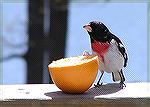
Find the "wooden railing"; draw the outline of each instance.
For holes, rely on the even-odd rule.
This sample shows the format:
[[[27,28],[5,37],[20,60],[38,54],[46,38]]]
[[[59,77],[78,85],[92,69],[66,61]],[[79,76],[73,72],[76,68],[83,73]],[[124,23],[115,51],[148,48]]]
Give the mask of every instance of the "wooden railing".
[[[99,87],[91,87],[88,91],[83,94],[66,94],[61,91],[53,84],[37,84],[17,85],[1,85],[0,88],[0,107],[72,107],[76,106],[87,107],[150,107],[150,83],[126,83],[126,87],[122,90],[117,83],[113,83],[111,84],[106,84],[98,88]]]

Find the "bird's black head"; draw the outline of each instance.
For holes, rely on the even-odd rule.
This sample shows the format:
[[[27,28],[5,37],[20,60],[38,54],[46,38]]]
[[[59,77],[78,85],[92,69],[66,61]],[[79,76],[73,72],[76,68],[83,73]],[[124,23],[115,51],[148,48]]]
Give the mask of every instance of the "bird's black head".
[[[88,34],[89,34],[92,41],[95,40],[102,42],[104,42],[108,41],[109,37],[108,36],[109,31],[107,27],[101,22],[95,21],[93,21],[88,24],[82,27],[87,30]]]

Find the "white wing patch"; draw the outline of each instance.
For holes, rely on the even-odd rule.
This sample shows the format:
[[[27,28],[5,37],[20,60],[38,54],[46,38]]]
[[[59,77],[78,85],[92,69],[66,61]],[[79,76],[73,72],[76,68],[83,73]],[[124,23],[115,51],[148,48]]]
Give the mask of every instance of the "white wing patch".
[[[124,47],[120,42],[119,45],[120,47]]]

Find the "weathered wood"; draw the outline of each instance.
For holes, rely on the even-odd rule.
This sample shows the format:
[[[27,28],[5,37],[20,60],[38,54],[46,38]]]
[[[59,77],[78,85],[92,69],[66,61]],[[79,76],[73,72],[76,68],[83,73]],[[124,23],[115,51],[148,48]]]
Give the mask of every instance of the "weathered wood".
[[[127,83],[125,88],[121,89],[118,84],[106,84],[98,88],[92,87],[86,92],[83,94],[65,94],[56,87],[55,85],[51,84],[40,84],[30,85],[32,84],[24,85],[1,85],[0,88],[0,104],[4,107],[14,107],[12,106],[19,107],[47,107],[72,107],[76,106],[97,107],[101,106],[106,107],[150,107],[150,83]]]

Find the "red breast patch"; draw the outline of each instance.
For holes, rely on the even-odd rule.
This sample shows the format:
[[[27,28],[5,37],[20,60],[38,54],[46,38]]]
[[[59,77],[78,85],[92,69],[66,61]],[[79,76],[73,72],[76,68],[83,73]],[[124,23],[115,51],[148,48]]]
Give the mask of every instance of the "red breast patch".
[[[108,42],[104,43],[99,42],[97,41],[93,41],[95,42],[91,44],[92,48],[93,51],[97,53],[100,58],[101,56],[103,63],[104,61],[104,54],[108,51],[109,45],[109,43]]]

